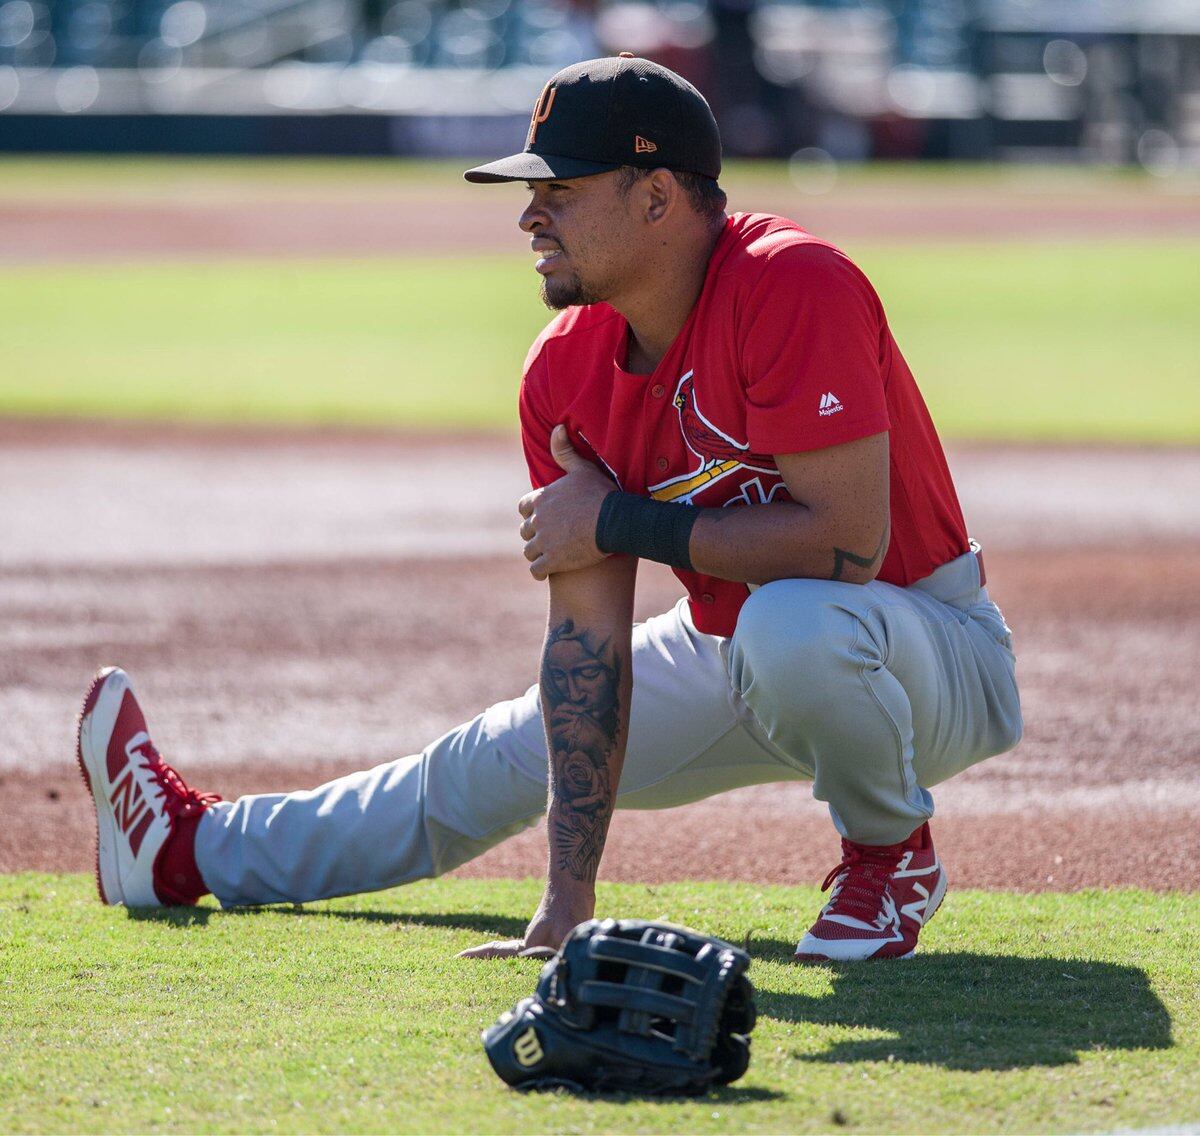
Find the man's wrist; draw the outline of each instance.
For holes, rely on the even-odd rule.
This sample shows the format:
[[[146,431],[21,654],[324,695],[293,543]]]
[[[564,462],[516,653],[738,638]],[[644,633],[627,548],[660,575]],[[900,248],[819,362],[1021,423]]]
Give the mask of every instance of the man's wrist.
[[[594,882],[580,881],[573,878],[561,879],[552,875],[548,880],[540,906],[540,912],[567,919],[573,926],[592,918],[594,914],[596,902]]]
[[[614,489],[603,499],[597,523],[595,539],[598,550],[606,554],[623,553],[689,571],[693,568],[690,552],[690,535],[700,511],[693,506],[662,502]]]
[[[580,880],[564,873],[552,871],[548,878],[544,894],[545,901],[565,906],[587,905],[595,903],[595,882],[590,880]]]

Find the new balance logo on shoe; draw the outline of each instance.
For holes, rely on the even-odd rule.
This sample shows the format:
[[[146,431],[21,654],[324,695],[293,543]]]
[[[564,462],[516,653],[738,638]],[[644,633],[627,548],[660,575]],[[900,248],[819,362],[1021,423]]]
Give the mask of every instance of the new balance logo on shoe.
[[[127,834],[149,809],[141,794],[132,768],[113,786],[109,799],[114,818],[120,830]]]
[[[148,760],[153,749],[147,734],[142,731],[124,745],[126,759],[124,775],[114,784],[109,796],[114,820],[119,830],[128,838],[132,852],[136,856],[149,825],[154,821],[155,812],[146,801],[143,788],[136,777],[136,769]]]
[[[801,961],[848,961],[908,957],[915,950],[920,932],[939,908],[946,890],[946,876],[937,857],[927,825],[923,825],[904,842],[887,846],[862,845],[843,839],[843,860],[828,874],[822,888],[832,887],[831,898],[797,948],[796,958]]]
[[[901,909],[902,915],[913,920],[919,925],[923,925],[925,921],[925,913],[929,903],[930,895],[929,891],[922,885],[914,882],[911,890],[916,893],[919,898],[903,905]]]
[[[829,416],[845,409],[842,404],[835,394],[830,392],[821,396],[819,411],[820,416]]]

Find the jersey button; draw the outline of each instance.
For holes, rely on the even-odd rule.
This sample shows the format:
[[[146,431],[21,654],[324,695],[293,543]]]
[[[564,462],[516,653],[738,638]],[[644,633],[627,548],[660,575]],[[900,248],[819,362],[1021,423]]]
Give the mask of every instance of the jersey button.
[[[665,392],[665,388],[663,384],[655,384],[652,388],[651,392],[654,398],[661,398]]]
[[[701,596],[701,601],[705,604],[711,605],[715,602],[715,598],[713,594],[705,592]]]
[[[667,458],[660,456],[656,461],[656,465],[659,471],[665,472],[669,467],[669,462]]]

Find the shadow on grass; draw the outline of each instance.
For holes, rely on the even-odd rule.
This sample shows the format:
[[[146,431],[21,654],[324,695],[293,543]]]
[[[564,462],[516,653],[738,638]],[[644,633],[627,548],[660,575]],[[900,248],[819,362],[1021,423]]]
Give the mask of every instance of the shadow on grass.
[[[542,1090],[528,1090],[545,1096],[560,1095],[580,1100],[613,1103],[639,1103],[649,1100],[672,1101],[702,1101],[713,1104],[731,1104],[783,1100],[789,1095],[782,1091],[756,1086],[728,1086],[711,1087],[707,1092],[695,1097],[668,1094],[659,1096],[633,1092],[599,1092],[577,1091],[559,1086],[550,1087]]]
[[[819,1053],[796,1053],[797,1060],[825,1063],[889,1060],[934,1065],[961,1071],[1000,1070],[1076,1063],[1079,1053],[1092,1050],[1165,1049],[1172,1045],[1170,1017],[1141,968],[1092,960],[1018,957],[965,952],[921,955],[905,961],[831,965],[833,989],[828,995],[806,996],[758,987],[759,1016],[790,1023],[869,1029],[888,1036],[837,1040]],[[526,927],[525,919],[485,912],[455,913],[404,913],[280,905],[267,908],[130,908],[128,917],[180,927],[204,925],[215,915],[242,917],[267,911],[299,918],[337,919],[398,926],[431,927],[473,931],[486,938],[520,937]],[[755,959],[788,963],[794,950],[793,942],[761,937],[747,944]],[[756,1090],[727,1088],[721,1095],[731,1100]]]
[[[1140,968],[1095,960],[1017,957],[963,952],[919,955],[904,961],[832,965],[833,993],[820,996],[805,996],[759,988],[759,1015],[786,1022],[883,1030],[889,1036],[838,1040],[820,1053],[795,1054],[798,1060],[823,1063],[891,1060],[934,1065],[961,1071],[998,1070],[1073,1064],[1084,1051],[1169,1048],[1172,1043],[1170,1017]],[[750,947],[756,956],[790,959],[794,945],[774,940],[759,940]]]
[[[495,938],[514,938],[523,935],[528,923],[526,919],[483,912],[450,914],[440,913],[406,913],[336,909],[285,904],[281,905],[236,907],[224,910],[212,907],[129,907],[126,914],[132,919],[182,928],[204,926],[214,917],[244,917],[267,913],[302,918],[337,919],[400,926],[407,925],[467,930]]]

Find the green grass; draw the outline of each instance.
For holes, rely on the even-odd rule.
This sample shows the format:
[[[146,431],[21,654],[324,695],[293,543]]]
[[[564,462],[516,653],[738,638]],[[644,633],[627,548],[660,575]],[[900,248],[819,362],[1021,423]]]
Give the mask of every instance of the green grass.
[[[424,258],[359,261],[3,267],[0,271],[0,413],[242,421],[486,427],[513,425],[516,387],[527,347],[547,318],[527,256],[474,259]],[[962,438],[1191,442],[1200,438],[1200,325],[1193,306],[1200,289],[1200,240],[1169,243],[1093,242],[863,246],[851,250],[877,283],[897,336],[944,434]]]
[[[738,1085],[693,1102],[514,1095],[491,1074],[478,1043],[478,1031],[532,988],[539,967],[528,959],[489,964],[456,960],[453,952],[482,939],[517,933],[537,896],[537,883],[451,880],[329,903],[231,913],[215,910],[128,913],[96,904],[88,878],[27,875],[0,878],[0,1131],[493,1131],[497,1132],[756,1131],[1089,1131],[1200,1120],[1200,989],[1194,932],[1200,917],[1200,896],[1160,896],[1131,891],[1029,896],[956,892],[925,935],[925,954],[909,964],[799,968],[787,962],[799,926],[818,900],[814,890],[715,884],[601,887],[601,909],[633,916],[671,917],[741,941],[749,932],[760,1011],[750,1072]]]
[[[1018,243],[866,249],[859,256],[884,301],[893,331],[914,372],[940,428],[950,437],[1179,442],[1200,440],[1200,324],[1193,299],[1200,294],[1200,241],[1171,243]]]
[[[526,350],[546,319],[527,257],[516,263],[502,258],[446,263],[431,260],[188,264],[19,269],[0,272],[0,342],[4,342],[7,365],[0,372],[0,410],[17,413],[279,422],[495,426],[514,421],[516,393]]]
[[[215,156],[165,155],[0,155],[0,199],[85,198],[173,193],[182,190],[285,191],[292,188],[326,191],[343,188],[353,192],[414,182],[440,189],[462,185],[461,174],[467,168],[498,156],[493,153],[447,160],[385,157]],[[1135,196],[1148,203],[1200,192],[1200,179],[1190,170],[1169,178],[1151,177],[1137,167],[1105,168],[1076,165],[875,161],[838,164],[837,191],[913,186],[950,195],[979,190],[993,197],[997,192],[1060,196],[1067,193],[1080,198]],[[729,160],[724,163],[720,181],[731,190],[791,184],[787,162],[774,160]]]

